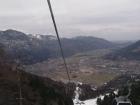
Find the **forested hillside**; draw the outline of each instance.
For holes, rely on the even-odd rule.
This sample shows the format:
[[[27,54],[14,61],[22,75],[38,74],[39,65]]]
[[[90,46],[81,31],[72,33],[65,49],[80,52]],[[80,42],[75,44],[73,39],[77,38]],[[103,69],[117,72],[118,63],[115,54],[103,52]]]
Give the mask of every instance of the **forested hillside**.
[[[13,63],[6,62],[9,60],[3,56],[3,50],[4,49],[0,48],[0,105],[19,105],[20,100],[18,99],[23,98],[22,101],[23,105],[73,105],[72,98],[69,94],[68,96],[65,90],[66,90],[66,85],[60,82],[56,82],[51,80],[51,79],[40,77],[27,73],[23,71],[24,69],[20,66],[13,62]],[[21,81],[19,81],[19,76],[20,78]],[[20,88],[21,90],[21,95],[20,92]]]

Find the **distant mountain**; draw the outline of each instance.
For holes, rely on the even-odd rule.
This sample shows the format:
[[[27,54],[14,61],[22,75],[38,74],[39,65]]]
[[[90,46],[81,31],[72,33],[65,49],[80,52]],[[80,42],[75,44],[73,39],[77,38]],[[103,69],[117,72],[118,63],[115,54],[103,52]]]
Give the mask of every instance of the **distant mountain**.
[[[12,59],[18,58],[25,64],[31,64],[43,61],[48,59],[49,58],[53,58],[60,57],[60,53],[58,43],[56,37],[51,35],[28,35],[18,31],[14,30],[7,30],[5,31],[0,31],[0,43],[1,43],[5,46],[7,51],[11,56]],[[91,51],[97,49],[111,48],[115,46],[116,45],[106,40],[100,38],[90,37],[83,37],[79,36],[81,37],[69,38],[63,38],[61,39],[64,51],[65,56],[67,57],[75,54],[80,52],[84,52]]]
[[[130,40],[126,41],[128,40],[124,40],[120,41],[113,41],[113,43],[116,43],[118,47],[119,48],[123,48],[128,46],[136,42],[137,41],[132,41]]]
[[[140,41],[137,41],[137,42],[128,46],[124,48],[122,48],[106,56],[107,58],[115,60],[115,59],[119,59],[122,60],[120,59],[134,60],[140,60]]]
[[[23,33],[18,31],[9,29],[10,30],[2,31],[0,33],[1,38],[9,40],[27,40],[29,38],[26,36],[27,35]]]
[[[92,37],[88,36],[89,37],[78,36],[80,37],[70,38],[72,39],[64,38],[63,37],[62,42],[65,54],[67,56],[73,55],[73,54],[86,52],[94,50],[101,49],[111,48],[115,46],[116,45],[108,41],[101,38]]]

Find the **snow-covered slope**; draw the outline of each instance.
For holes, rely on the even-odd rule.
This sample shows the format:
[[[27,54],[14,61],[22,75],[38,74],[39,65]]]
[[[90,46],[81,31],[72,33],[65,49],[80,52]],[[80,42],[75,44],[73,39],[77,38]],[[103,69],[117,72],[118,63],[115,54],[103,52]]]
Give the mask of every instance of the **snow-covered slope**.
[[[99,98],[104,99],[104,95],[100,95],[100,96],[93,99],[86,100],[84,101],[80,101],[80,99],[79,98],[82,91],[79,87],[79,85],[83,85],[80,83],[81,84],[77,83],[76,86],[77,84],[75,91],[75,98],[73,100],[74,105],[97,105],[97,99]],[[118,94],[118,90],[117,90],[113,92],[116,94]],[[108,95],[109,95],[109,93],[105,94]]]
[[[80,101],[79,97],[81,93],[81,88],[80,90],[79,85],[83,85],[81,83],[77,83],[77,85],[75,91],[75,98],[73,100],[74,105],[97,105],[96,102],[97,102],[97,98],[84,101]],[[103,97],[103,96],[102,95],[102,97]]]

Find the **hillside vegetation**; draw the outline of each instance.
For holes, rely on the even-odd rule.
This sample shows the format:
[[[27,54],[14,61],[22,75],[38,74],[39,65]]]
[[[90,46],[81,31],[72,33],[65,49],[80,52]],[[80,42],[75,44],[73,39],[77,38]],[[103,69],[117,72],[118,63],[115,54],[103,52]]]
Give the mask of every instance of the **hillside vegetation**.
[[[27,73],[23,71],[25,69],[23,69],[15,63],[11,63],[7,62],[7,57],[6,59],[2,58],[4,57],[1,53],[2,48],[0,48],[0,61],[3,61],[1,62],[0,63],[0,105],[19,105],[20,92],[19,87],[19,86],[21,87],[23,100],[22,101],[23,105],[73,105],[72,99],[71,96],[66,93],[66,85],[60,82],[56,82],[51,80],[52,79],[44,78]],[[21,81],[19,83],[19,76],[21,77]],[[20,71],[20,73],[16,73]]]

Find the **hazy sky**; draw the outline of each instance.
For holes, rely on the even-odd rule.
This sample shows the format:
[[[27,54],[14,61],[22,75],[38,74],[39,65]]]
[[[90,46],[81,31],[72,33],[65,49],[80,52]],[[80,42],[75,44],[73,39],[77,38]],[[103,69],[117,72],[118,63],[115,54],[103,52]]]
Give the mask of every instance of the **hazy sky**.
[[[59,27],[59,31],[61,36],[66,37],[72,37],[82,35],[90,36],[89,35],[105,38],[111,40],[127,40],[134,39],[132,40],[140,39],[140,0],[51,0],[54,11],[56,18],[57,23]],[[48,8],[47,1],[45,0],[0,0],[0,30],[11,29],[16,29],[22,31],[26,33],[30,33],[35,34],[35,33],[42,34],[54,34],[53,27]]]

